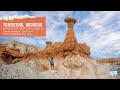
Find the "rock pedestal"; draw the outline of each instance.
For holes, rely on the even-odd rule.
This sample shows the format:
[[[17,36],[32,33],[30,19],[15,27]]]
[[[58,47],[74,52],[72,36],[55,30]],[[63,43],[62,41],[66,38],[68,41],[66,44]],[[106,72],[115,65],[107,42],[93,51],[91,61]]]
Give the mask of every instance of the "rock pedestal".
[[[76,19],[72,18],[67,18],[64,20],[67,24],[68,22],[68,31],[65,38],[63,46],[64,51],[65,50],[72,50],[76,49],[76,48],[78,45],[77,39],[76,39],[73,28],[74,28],[74,24],[76,23]]]
[[[67,18],[64,20],[68,25],[68,30],[65,37],[64,42],[56,42],[52,44],[52,42],[50,41],[46,41],[46,45],[45,49],[35,54],[32,53],[27,55],[27,57],[25,56],[24,58],[31,57],[29,58],[44,59],[49,59],[53,57],[54,58],[63,58],[67,56],[78,55],[78,54],[83,57],[88,58],[90,58],[90,50],[89,46],[85,43],[81,44],[82,43],[78,43],[78,42],[75,35],[73,28],[74,28],[74,24],[76,23],[76,19],[72,18]]]
[[[46,45],[45,49],[50,48],[52,46],[52,42],[50,41],[46,41],[46,43],[45,41]]]

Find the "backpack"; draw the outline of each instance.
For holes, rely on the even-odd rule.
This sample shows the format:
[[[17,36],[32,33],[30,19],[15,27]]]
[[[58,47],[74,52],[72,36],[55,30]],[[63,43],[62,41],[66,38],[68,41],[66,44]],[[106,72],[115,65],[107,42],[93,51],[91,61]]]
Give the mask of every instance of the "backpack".
[[[50,60],[50,64],[54,64],[53,60]]]

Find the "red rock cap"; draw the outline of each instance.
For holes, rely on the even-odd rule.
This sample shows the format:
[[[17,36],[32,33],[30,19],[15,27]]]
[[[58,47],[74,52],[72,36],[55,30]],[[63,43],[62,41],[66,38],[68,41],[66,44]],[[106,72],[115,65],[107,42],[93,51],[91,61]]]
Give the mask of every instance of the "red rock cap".
[[[76,19],[71,17],[66,17],[68,18],[65,18],[64,22],[69,23],[69,22],[73,22],[74,24],[78,21]]]
[[[51,41],[47,41],[44,43],[48,44],[52,44],[52,42]]]

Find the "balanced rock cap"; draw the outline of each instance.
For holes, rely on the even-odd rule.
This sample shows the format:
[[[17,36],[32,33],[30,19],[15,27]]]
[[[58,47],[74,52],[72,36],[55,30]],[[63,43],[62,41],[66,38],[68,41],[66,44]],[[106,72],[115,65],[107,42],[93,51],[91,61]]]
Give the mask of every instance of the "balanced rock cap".
[[[47,41],[44,43],[48,44],[52,44],[52,42],[51,41]]]
[[[71,17],[66,17],[68,18],[65,18],[64,22],[69,23],[69,22],[73,22],[74,24],[78,21],[76,19]]]

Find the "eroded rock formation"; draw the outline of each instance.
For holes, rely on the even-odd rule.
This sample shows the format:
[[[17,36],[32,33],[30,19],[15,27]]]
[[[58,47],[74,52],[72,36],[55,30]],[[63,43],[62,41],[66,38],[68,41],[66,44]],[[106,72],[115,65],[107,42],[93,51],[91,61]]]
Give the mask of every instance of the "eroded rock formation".
[[[3,62],[0,62],[0,79],[116,79],[120,77],[114,77],[109,75],[110,65],[109,63],[105,63],[105,64],[98,63],[94,60],[89,58],[82,58],[82,57],[78,55],[75,55],[71,57],[68,56],[63,59],[64,60],[56,60],[55,63],[55,69],[53,70],[50,69],[49,62],[48,60],[38,59],[40,60],[31,59],[33,60],[26,60],[16,63],[17,64],[4,65]]]
[[[12,48],[6,48],[6,45],[4,44],[0,44],[0,56],[2,60],[8,64],[12,64],[14,59],[18,58],[22,58],[24,56],[22,55],[24,54],[20,53],[20,49]]]
[[[106,58],[97,60],[96,59],[97,63],[115,63],[120,62],[120,58]]]
[[[53,43],[50,41],[46,41],[46,43],[45,41],[46,45],[45,49],[39,52],[35,53],[36,52],[31,52],[27,53],[24,55],[24,59],[28,59],[29,56],[29,59],[50,59],[51,57],[56,58],[63,58],[67,56],[78,55],[78,54],[83,57],[87,58],[91,58],[90,53],[91,55],[90,48],[86,43],[81,44],[83,43],[78,43],[78,42],[75,35],[73,28],[74,28],[74,24],[76,23],[76,19],[72,18],[67,18],[64,20],[68,25],[68,30],[65,37],[64,42],[57,42]]]

